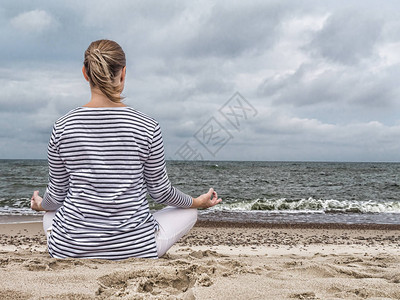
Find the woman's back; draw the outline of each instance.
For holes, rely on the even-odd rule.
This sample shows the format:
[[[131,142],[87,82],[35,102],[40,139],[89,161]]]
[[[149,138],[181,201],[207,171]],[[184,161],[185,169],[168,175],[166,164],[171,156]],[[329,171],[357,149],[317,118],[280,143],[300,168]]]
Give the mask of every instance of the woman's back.
[[[74,256],[71,250],[81,257],[101,257],[103,252],[107,251],[107,258],[110,258],[110,251],[115,252],[115,259],[121,259],[121,249],[125,252],[127,257],[136,256],[157,257],[153,236],[156,224],[148,208],[146,182],[144,175],[145,164],[150,155],[159,158],[159,163],[153,161],[151,166],[146,167],[148,173],[154,168],[163,167],[163,147],[156,148],[162,141],[158,125],[153,119],[129,107],[107,108],[94,108],[80,107],[70,112],[56,122],[49,147],[50,177],[57,182],[51,194],[56,198],[58,194],[63,204],[53,223],[53,230],[49,243],[49,251],[55,257]],[[165,179],[164,186],[159,186],[160,190],[169,188],[169,181]],[[129,253],[129,244],[132,244],[132,250],[136,253]],[[65,198],[65,188],[68,190]],[[138,241],[142,246],[138,247]]]

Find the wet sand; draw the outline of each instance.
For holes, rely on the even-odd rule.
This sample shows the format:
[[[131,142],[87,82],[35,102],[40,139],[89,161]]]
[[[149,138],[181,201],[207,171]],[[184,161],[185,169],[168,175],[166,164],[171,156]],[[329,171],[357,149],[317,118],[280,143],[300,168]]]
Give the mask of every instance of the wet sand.
[[[62,260],[50,258],[46,251],[46,242],[40,222],[28,223],[0,224],[0,299],[400,299],[400,226],[373,225],[291,224],[252,224],[209,222],[198,222],[193,230],[179,241],[163,258],[156,260],[134,258],[122,261],[87,260],[71,259]]]

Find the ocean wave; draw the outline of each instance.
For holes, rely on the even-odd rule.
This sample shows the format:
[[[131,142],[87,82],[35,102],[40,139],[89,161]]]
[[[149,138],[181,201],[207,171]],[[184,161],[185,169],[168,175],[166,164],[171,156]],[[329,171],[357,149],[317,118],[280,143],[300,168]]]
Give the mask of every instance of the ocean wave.
[[[37,212],[33,210],[26,208],[16,208],[4,207],[0,207],[0,217],[3,216],[9,215],[28,216],[43,215],[43,212]]]
[[[23,209],[24,208],[30,208],[30,198],[8,198],[10,199],[4,198],[0,198],[0,208],[19,208]]]
[[[253,201],[245,201],[230,203],[224,203],[214,207],[212,209],[216,210],[239,211],[259,211],[282,212],[289,213],[287,212],[326,213],[400,213],[400,202],[392,201],[381,202],[373,201],[351,201],[345,200],[341,201],[333,199],[316,199],[309,197],[311,198],[295,200],[283,198],[277,199],[257,199]]]
[[[279,198],[273,199],[267,198],[251,200],[241,200],[231,199],[216,206],[209,209],[212,211],[236,211],[240,212],[263,211],[277,213],[327,213],[331,214],[338,213],[357,213],[361,214],[372,213],[400,213],[400,201],[380,201],[371,200],[367,201],[324,199],[316,199],[312,197],[305,199],[295,199]],[[30,199],[26,198],[8,199],[0,198],[0,215],[5,214],[30,214]],[[149,206],[151,210],[159,210],[165,206],[149,200]]]

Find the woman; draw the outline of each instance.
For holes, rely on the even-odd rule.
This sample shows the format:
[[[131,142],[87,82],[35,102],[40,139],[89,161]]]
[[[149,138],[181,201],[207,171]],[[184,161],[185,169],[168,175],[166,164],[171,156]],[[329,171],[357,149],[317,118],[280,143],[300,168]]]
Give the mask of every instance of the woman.
[[[141,257],[156,258],[165,254],[170,247],[193,227],[197,218],[197,208],[208,208],[221,202],[213,188],[197,198],[193,198],[172,187],[168,178],[165,165],[163,141],[159,124],[154,119],[125,105],[122,101],[121,93],[124,88],[126,69],[125,55],[122,49],[116,42],[108,40],[100,40],[92,43],[85,52],[82,74],[90,84],[91,98],[88,103],[69,112],[55,123],[48,146],[49,182],[43,199],[36,190],[31,199],[31,208],[37,211],[47,211],[44,217],[43,225],[48,237],[48,245],[50,256],[58,258],[76,257],[80,258],[123,259],[131,257]],[[169,206],[153,214],[149,212],[147,193],[155,201]]]

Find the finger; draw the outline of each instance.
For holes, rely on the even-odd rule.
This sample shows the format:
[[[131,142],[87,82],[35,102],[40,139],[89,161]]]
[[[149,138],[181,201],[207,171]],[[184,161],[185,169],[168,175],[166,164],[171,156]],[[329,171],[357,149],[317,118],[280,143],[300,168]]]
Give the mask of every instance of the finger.
[[[212,202],[216,204],[217,204],[223,201],[221,200],[223,199],[219,198],[217,199],[216,199]]]
[[[211,201],[216,201],[218,199],[218,195],[217,192],[214,191],[212,196]]]
[[[211,201],[211,203],[210,207],[214,206],[220,203],[221,201],[222,203],[222,199],[220,198],[218,199],[217,199],[213,201]]]
[[[218,198],[218,196],[216,191],[213,191],[213,197],[212,198],[213,200]]]

